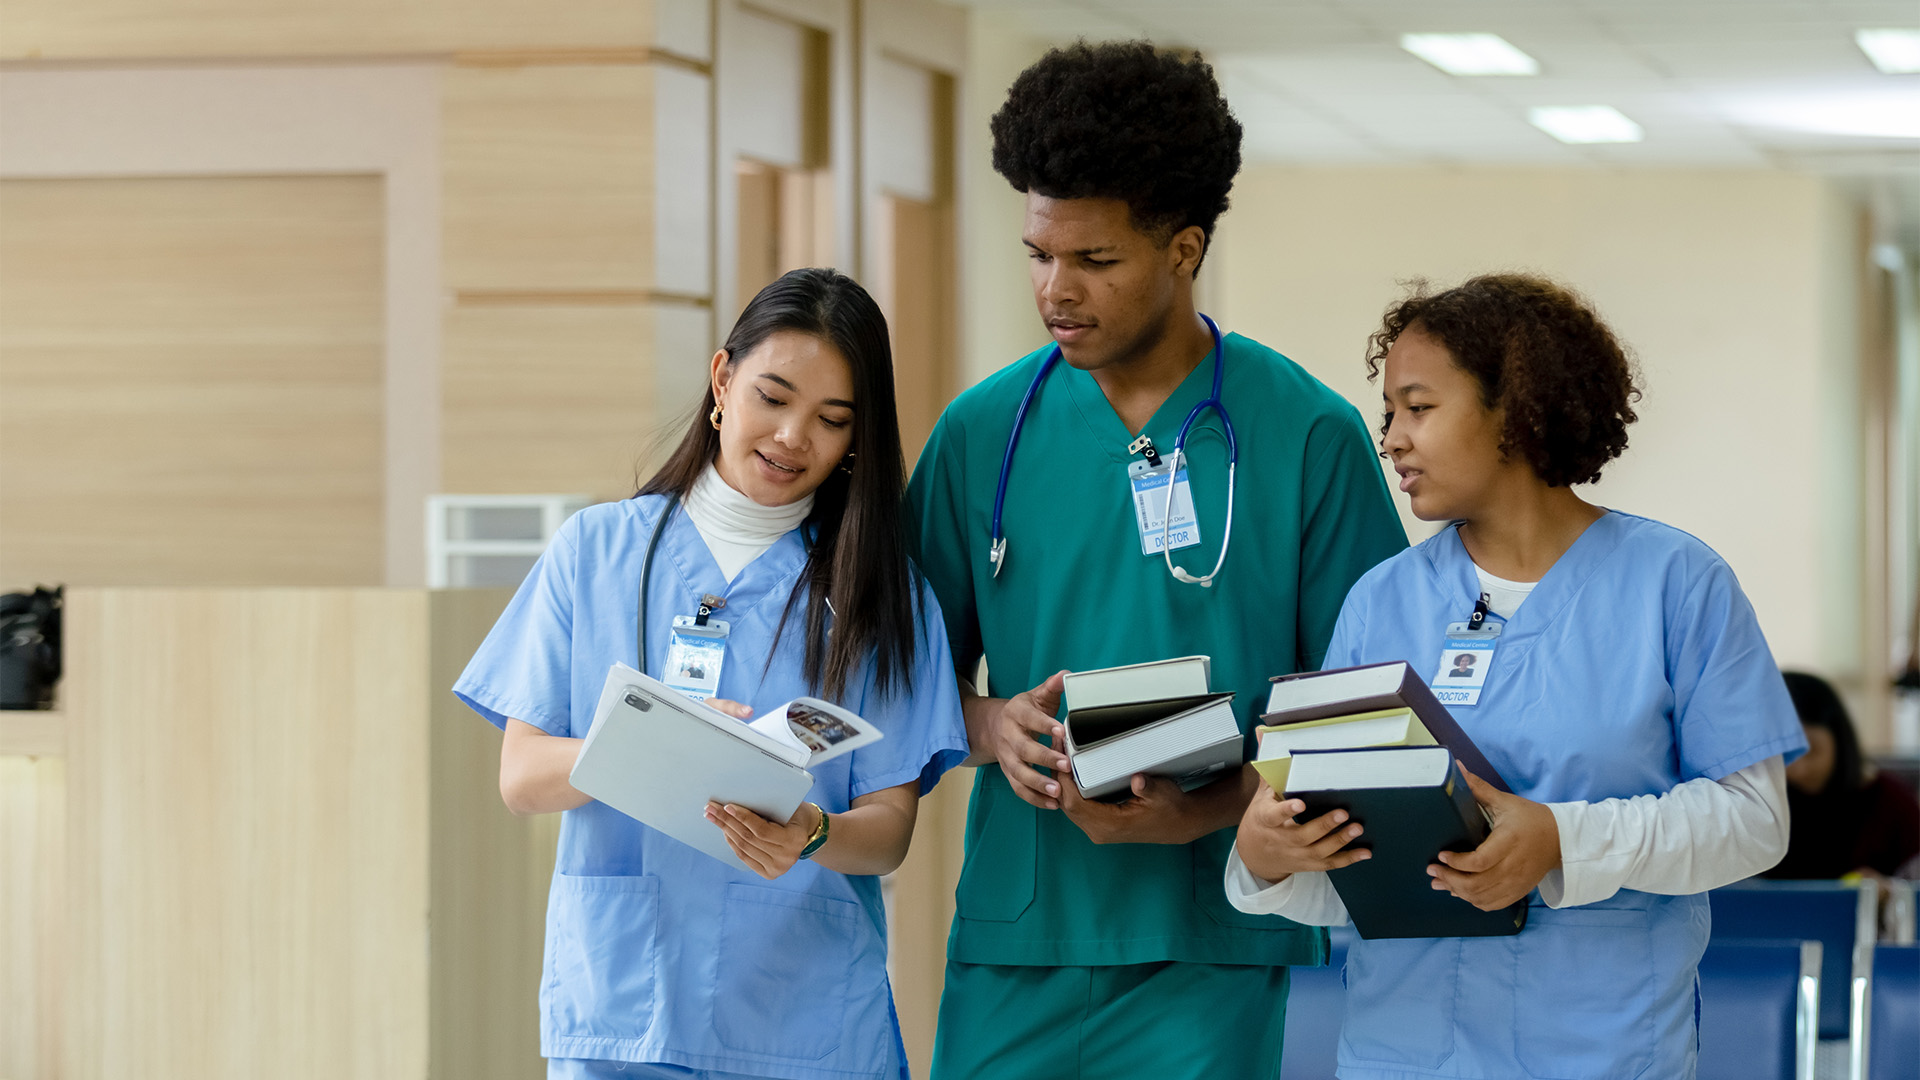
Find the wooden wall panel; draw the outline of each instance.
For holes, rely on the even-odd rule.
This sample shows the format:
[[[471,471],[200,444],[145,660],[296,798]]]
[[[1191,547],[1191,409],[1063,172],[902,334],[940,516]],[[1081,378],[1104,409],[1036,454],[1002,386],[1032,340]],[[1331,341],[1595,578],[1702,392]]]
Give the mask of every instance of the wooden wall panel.
[[[53,1005],[62,998],[65,840],[65,763],[58,757],[0,756],[0,1004],[0,1076],[12,1080],[53,1080],[60,1075],[61,1011]]]
[[[90,0],[82,5],[66,0],[7,0],[6,18],[0,22],[0,59],[49,58],[339,56],[539,47],[645,46],[652,37],[652,0],[570,0],[562,5],[539,0]]]
[[[75,584],[373,584],[384,580],[383,206],[381,181],[371,176],[22,180],[0,181],[0,430],[0,586],[59,581]]]
[[[890,963],[896,1006],[913,1076],[928,1076],[938,1018],[939,999],[944,985],[947,939],[954,912],[954,895],[964,858],[965,826],[975,772],[970,767],[952,770],[934,790],[921,800],[909,856],[891,878]]]
[[[216,1079],[419,1079],[427,1066],[428,769],[426,593],[376,590],[76,591],[68,599],[69,973],[66,1075]]]
[[[636,463],[646,456],[657,433],[653,410],[653,314],[649,307],[620,304],[597,306],[514,305],[457,307],[449,313],[443,381],[444,483],[446,491],[464,493],[562,492],[617,498],[633,494]]]
[[[653,163],[651,146],[652,78],[645,64],[516,67],[457,65],[447,71],[444,85],[445,281],[458,297],[473,291],[514,294],[580,291],[644,293],[652,286]]]
[[[448,692],[511,596],[511,590],[458,590],[432,593],[431,728],[433,743],[432,805],[433,867],[431,1080],[531,1080],[545,1073],[538,1040],[538,989],[541,981],[547,892],[553,868],[560,814],[517,818],[504,807],[498,788],[500,733]]]

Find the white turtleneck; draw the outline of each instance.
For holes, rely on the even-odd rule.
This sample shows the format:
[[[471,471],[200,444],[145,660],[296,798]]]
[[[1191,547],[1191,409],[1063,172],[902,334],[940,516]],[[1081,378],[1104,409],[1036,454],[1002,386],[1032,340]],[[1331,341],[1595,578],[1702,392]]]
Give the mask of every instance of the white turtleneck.
[[[793,503],[779,506],[763,506],[730,486],[710,463],[684,500],[686,510],[729,583],[750,563],[769,548],[778,538],[802,523],[810,512],[813,501],[812,493]]]

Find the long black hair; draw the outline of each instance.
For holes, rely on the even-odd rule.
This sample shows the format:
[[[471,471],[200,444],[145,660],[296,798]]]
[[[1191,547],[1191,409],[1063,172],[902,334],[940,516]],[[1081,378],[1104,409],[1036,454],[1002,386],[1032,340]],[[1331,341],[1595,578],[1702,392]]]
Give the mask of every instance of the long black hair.
[[[907,562],[903,512],[905,465],[898,425],[891,353],[886,319],[868,293],[852,278],[831,269],[807,268],[790,271],[760,291],[742,312],[723,346],[731,367],[777,332],[802,332],[832,344],[849,363],[854,395],[852,472],[835,469],[818,489],[804,527],[814,538],[802,579],[806,586],[804,667],[810,680],[830,698],[841,697],[861,663],[872,656],[876,690],[909,689],[916,638],[916,593]],[[720,451],[720,432],[706,419],[716,403],[710,383],[678,447],[636,494],[672,494],[684,498]],[[801,588],[790,595],[776,634],[776,645],[800,601]]]
[[[1825,728],[1833,736],[1835,751],[1834,767],[1823,793],[1850,791],[1860,788],[1865,780],[1864,760],[1850,716],[1834,688],[1825,680],[1812,674],[1790,671],[1782,674],[1803,726]]]

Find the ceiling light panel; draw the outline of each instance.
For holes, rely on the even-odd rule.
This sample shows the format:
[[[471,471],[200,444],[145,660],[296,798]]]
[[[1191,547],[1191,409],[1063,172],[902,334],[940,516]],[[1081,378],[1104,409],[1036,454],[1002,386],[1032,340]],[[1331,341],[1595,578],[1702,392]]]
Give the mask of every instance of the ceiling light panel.
[[[1854,40],[1880,72],[1892,75],[1920,73],[1920,28],[1901,29],[1863,29],[1856,32]]]
[[[1571,144],[1634,143],[1645,139],[1641,126],[1609,105],[1537,107],[1529,110],[1528,117],[1530,123],[1562,142]]]
[[[1402,48],[1449,74],[1459,76],[1530,76],[1539,74],[1539,66],[1536,60],[1497,35],[1489,33],[1409,33],[1401,36],[1400,43]]]

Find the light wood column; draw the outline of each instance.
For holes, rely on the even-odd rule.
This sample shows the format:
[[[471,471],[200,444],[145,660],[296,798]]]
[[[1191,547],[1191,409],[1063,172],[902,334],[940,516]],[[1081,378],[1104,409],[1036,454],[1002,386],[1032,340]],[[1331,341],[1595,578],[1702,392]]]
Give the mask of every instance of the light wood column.
[[[443,488],[456,493],[578,492],[611,499],[629,495],[669,434],[662,425],[684,408],[680,387],[693,388],[711,353],[705,228],[659,219],[660,208],[705,210],[707,161],[703,157],[683,165],[699,179],[691,185],[656,161],[661,126],[687,127],[686,109],[704,105],[705,62],[637,53],[556,50],[457,57],[444,82],[445,276],[453,297],[446,319],[443,377]],[[656,372],[656,354],[665,341],[689,374]],[[697,250],[666,252],[659,245],[668,240]]]

